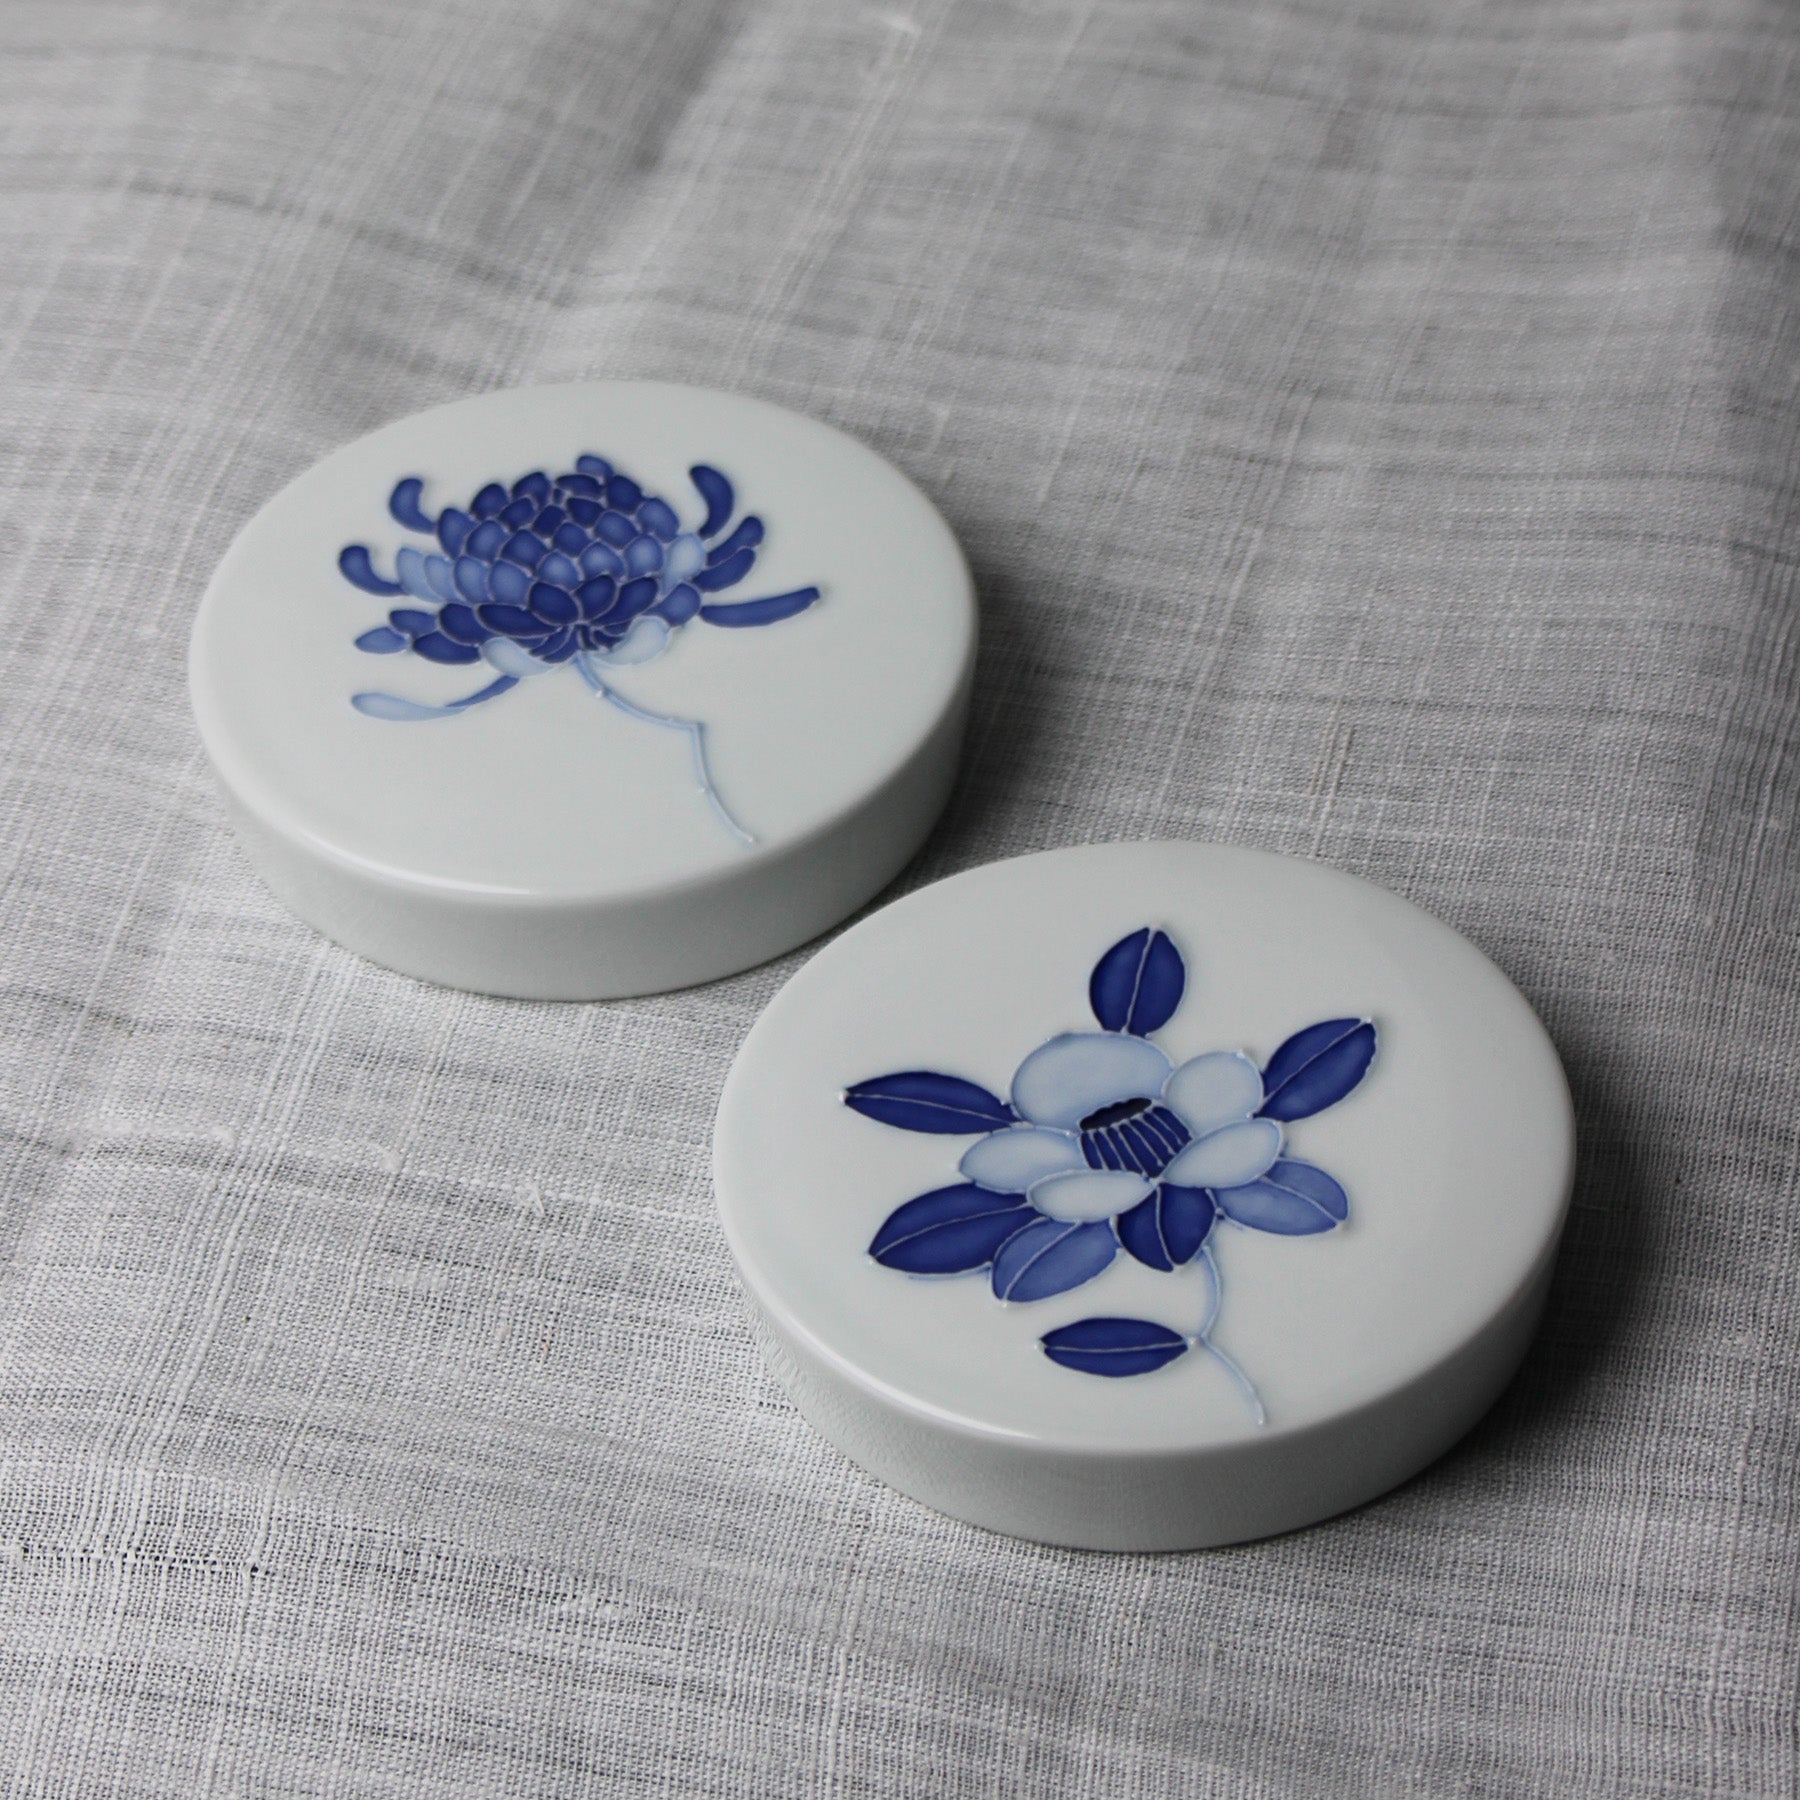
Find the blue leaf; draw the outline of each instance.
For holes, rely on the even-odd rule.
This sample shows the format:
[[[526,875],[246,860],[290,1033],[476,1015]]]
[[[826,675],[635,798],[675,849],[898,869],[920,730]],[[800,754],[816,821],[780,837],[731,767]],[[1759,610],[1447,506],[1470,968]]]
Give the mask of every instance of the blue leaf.
[[[1260,1115],[1284,1122],[1311,1116],[1343,1099],[1357,1086],[1369,1068],[1377,1048],[1377,1033],[1372,1021],[1347,1018],[1320,1022],[1291,1036],[1276,1051],[1264,1072],[1264,1098]]]
[[[1207,1190],[1164,1184],[1147,1198],[1118,1217],[1115,1228],[1122,1244],[1131,1255],[1151,1268],[1166,1272],[1191,1261],[1207,1238],[1217,1215],[1212,1196]]]
[[[903,1071],[855,1084],[844,1091],[844,1102],[852,1109],[885,1124],[916,1132],[973,1136],[1015,1121],[1011,1107],[980,1085],[954,1076],[928,1071]]]
[[[1059,1364],[1088,1374],[1117,1378],[1153,1372],[1183,1355],[1189,1348],[1188,1340],[1169,1328],[1151,1321],[1116,1317],[1098,1317],[1079,1321],[1049,1332],[1040,1341],[1047,1355]]]
[[[1006,1240],[995,1256],[992,1279],[993,1292],[1002,1301],[1032,1302],[1076,1288],[1104,1271],[1117,1256],[1118,1242],[1108,1221],[1064,1221],[1040,1217]]]
[[[721,561],[699,571],[691,578],[695,586],[705,592],[715,592],[736,584],[747,576],[755,562],[756,552],[753,548],[743,548]]]
[[[760,626],[775,623],[798,614],[820,598],[820,588],[807,587],[786,593],[750,601],[707,604],[700,609],[700,617],[710,624],[731,627]]]
[[[1090,1004],[1103,1028],[1146,1037],[1167,1022],[1179,1005],[1185,988],[1185,966],[1179,952],[1164,931],[1143,928],[1113,945],[1097,962],[1090,981]]]
[[[399,584],[382,578],[374,570],[369,551],[365,545],[347,545],[340,553],[338,564],[341,572],[352,584],[366,592],[383,597],[392,597],[404,592]]]
[[[373,628],[355,639],[355,647],[366,652],[390,655],[410,648],[411,639],[407,635],[388,626],[384,625]]]
[[[707,512],[698,534],[703,538],[709,538],[722,528],[734,511],[735,499],[732,483],[719,471],[707,465],[695,465],[689,471],[691,480],[707,506]]]
[[[870,1254],[881,1264],[913,1274],[940,1275],[963,1273],[986,1267],[1003,1244],[1021,1229],[1040,1217],[1021,1195],[999,1195],[968,1183],[930,1192],[902,1205],[889,1216],[870,1245]]]
[[[1260,1180],[1240,1187],[1217,1190],[1213,1196],[1221,1212],[1241,1225],[1279,1235],[1308,1235],[1330,1230],[1347,1218],[1349,1201],[1342,1186],[1323,1170],[1298,1160],[1278,1160]]]
[[[399,481],[389,498],[389,512],[396,521],[407,528],[429,535],[436,532],[437,522],[424,513],[420,505],[423,483],[419,478],[411,477]]]

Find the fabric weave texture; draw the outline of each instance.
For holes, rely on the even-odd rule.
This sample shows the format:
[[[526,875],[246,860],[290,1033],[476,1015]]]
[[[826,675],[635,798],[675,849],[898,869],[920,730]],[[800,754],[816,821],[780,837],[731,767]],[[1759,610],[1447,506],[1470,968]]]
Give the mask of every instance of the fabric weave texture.
[[[1119,1796],[1792,1795],[1800,1709],[1800,628],[1800,15],[1773,0],[681,0],[317,0],[306,5],[14,0],[0,14],[0,1784],[5,1795]],[[932,1515],[847,1466],[801,1423],[761,1365],[711,1212],[709,1122],[734,1047],[798,957],[698,991],[604,1006],[514,1004],[428,988],[363,964],[287,916],[235,848],[188,718],[185,635],[208,572],[255,507],[319,455],[395,416],[494,386],[617,375],[741,389],[828,419],[890,455],[947,511],[978,575],[984,639],[966,767],[947,817],[895,892],[999,856],[1092,839],[1191,835],[1319,858],[1385,884],[1460,927],[1520,983],[1564,1053],[1581,1119],[1581,1176],[1543,1333],[1515,1385],[1465,1444],[1393,1497],[1281,1541],[1192,1557],[1085,1556],[1006,1541]]]

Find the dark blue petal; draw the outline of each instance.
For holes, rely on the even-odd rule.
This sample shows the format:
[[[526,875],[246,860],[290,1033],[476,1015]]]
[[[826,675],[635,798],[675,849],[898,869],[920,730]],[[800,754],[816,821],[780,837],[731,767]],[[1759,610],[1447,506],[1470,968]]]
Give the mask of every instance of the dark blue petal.
[[[410,477],[400,481],[393,490],[388,504],[391,516],[405,527],[428,535],[437,531],[437,523],[424,513],[420,505],[423,483],[420,478]]]
[[[624,556],[627,572],[633,576],[648,575],[661,569],[663,562],[662,545],[650,536],[639,536],[625,547]]]
[[[591,529],[602,515],[603,510],[598,501],[572,497],[567,504],[567,509],[570,519],[578,526]]]
[[[609,506],[623,512],[634,512],[644,497],[642,488],[628,477],[615,473],[606,481],[606,497]]]
[[[755,600],[730,603],[713,603],[701,607],[701,617],[709,624],[726,627],[748,627],[768,625],[791,617],[804,610],[820,598],[818,587],[808,587]]]
[[[652,497],[642,502],[637,510],[638,521],[644,529],[665,542],[673,539],[679,531],[679,520],[671,507],[660,498]]]
[[[522,477],[513,484],[511,492],[514,497],[530,498],[536,506],[542,506],[549,498],[552,485],[548,474],[541,470],[532,472]]]
[[[477,645],[487,640],[491,634],[471,608],[460,602],[452,602],[443,607],[438,616],[438,627],[448,636],[460,642]]]
[[[1102,1317],[1078,1321],[1045,1334],[1040,1343],[1052,1361],[1078,1371],[1106,1377],[1126,1377],[1152,1372],[1185,1354],[1189,1347],[1188,1340],[1169,1328],[1151,1321],[1116,1317]]]
[[[572,589],[582,580],[581,572],[572,560],[559,551],[552,551],[541,560],[536,571],[539,580],[556,586]]]
[[[488,569],[487,592],[479,598],[490,598],[504,604],[516,606],[524,604],[531,586],[531,577],[516,564],[504,561],[495,563]]]
[[[634,520],[626,514],[615,511],[609,511],[602,514],[594,529],[601,540],[617,548],[621,548],[639,534]]]
[[[588,545],[577,559],[582,571],[588,577],[611,576],[617,579],[623,578],[625,572],[623,560],[614,548],[600,541]]]
[[[602,618],[612,609],[617,597],[617,585],[610,576],[604,576],[582,583],[574,591],[583,616],[591,620]]]
[[[511,528],[518,529],[532,524],[539,509],[538,503],[529,497],[523,497],[512,501],[502,509],[498,517],[499,522]]]
[[[651,610],[652,615],[661,617],[673,626],[679,626],[691,620],[701,609],[700,595],[691,585],[684,583],[676,586]]]
[[[509,497],[505,489],[496,483],[490,483],[479,491],[471,504],[471,510],[477,519],[484,520],[491,519],[501,511],[507,503]]]
[[[361,590],[383,597],[394,597],[404,592],[398,583],[386,580],[375,572],[367,546],[350,544],[341,551],[338,561],[339,568],[344,577]]]
[[[993,1291],[999,1299],[1022,1302],[1044,1299],[1075,1288],[1103,1272],[1117,1256],[1118,1242],[1108,1221],[1074,1222],[1040,1218],[1010,1237],[995,1256],[992,1279]]]
[[[754,563],[755,549],[741,549],[715,565],[705,568],[692,577],[695,585],[706,592],[716,592],[735,584],[747,576]]]
[[[470,515],[455,508],[447,508],[439,517],[437,524],[437,534],[440,542],[447,555],[453,558],[462,553],[475,522]]]
[[[495,633],[529,643],[549,636],[551,628],[533,614],[517,606],[496,603],[480,606],[477,610],[481,622]]]
[[[720,471],[707,465],[695,465],[689,471],[691,480],[707,506],[707,512],[699,531],[701,537],[710,538],[725,525],[734,510],[735,498],[731,483]]]
[[[1040,1217],[1021,1195],[999,1195],[968,1184],[936,1190],[905,1203],[889,1216],[869,1246],[869,1254],[886,1266],[914,1274],[939,1275],[963,1273],[985,1267],[1011,1236]]]
[[[846,1089],[843,1099],[852,1109],[885,1124],[917,1132],[957,1135],[981,1133],[1015,1121],[1012,1108],[985,1088],[962,1078],[929,1071],[903,1071],[861,1082]]]
[[[535,569],[548,551],[546,544],[532,533],[522,530],[517,532],[507,540],[501,553],[507,559],[528,569]]]
[[[648,576],[626,582],[620,587],[619,594],[610,622],[615,623],[634,618],[654,604],[659,594],[659,585],[655,578]]]
[[[532,612],[550,624],[561,626],[574,622],[581,614],[574,597],[565,590],[542,582],[532,584],[527,602]]]
[[[1117,1218],[1117,1235],[1128,1252],[1151,1268],[1167,1271],[1191,1261],[1207,1238],[1217,1214],[1211,1195],[1205,1190],[1167,1184]]]
[[[579,525],[567,522],[557,529],[552,539],[553,548],[571,558],[578,558],[589,546],[589,538]]]
[[[568,521],[568,515],[560,505],[544,506],[535,516],[530,525],[535,534],[549,541]]]
[[[464,664],[479,660],[480,652],[472,646],[460,643],[439,632],[433,631],[417,639],[413,647],[418,654],[432,661],[445,664]]]
[[[584,462],[598,465],[598,472],[586,472],[572,473],[559,476],[557,485],[570,494],[592,499],[596,499],[603,493],[602,482],[605,473],[611,472],[598,458],[583,458]]]
[[[355,639],[355,647],[366,652],[382,654],[392,654],[410,648],[411,640],[407,635],[384,625],[373,628]]]
[[[579,647],[574,631],[565,629],[534,649],[531,653],[547,663],[559,663],[571,657]]]
[[[1365,1076],[1378,1047],[1376,1029],[1371,1020],[1339,1019],[1321,1022],[1293,1035],[1276,1051],[1264,1072],[1264,1099],[1260,1115],[1283,1122],[1311,1116],[1345,1098]]]
[[[1149,1035],[1165,1024],[1179,1006],[1185,986],[1185,968],[1179,952],[1165,933],[1142,928],[1110,947],[1097,962],[1090,981],[1090,1003],[1097,1019],[1108,1031],[1127,1031],[1138,1036]]]
[[[496,520],[491,519],[479,523],[471,532],[464,546],[465,553],[484,561],[491,561],[498,557],[508,538],[508,529]]]
[[[611,465],[603,458],[590,454],[583,454],[576,459],[576,468],[582,474],[602,482],[612,474]]]
[[[396,629],[414,638],[437,629],[437,615],[433,612],[410,608],[398,608],[389,613],[389,623]]]
[[[708,566],[722,563],[742,549],[752,549],[760,544],[765,534],[763,524],[759,517],[750,514],[744,518],[730,535],[711,550],[707,558]]]
[[[1332,1229],[1348,1216],[1348,1199],[1341,1185],[1323,1170],[1301,1161],[1279,1160],[1262,1179],[1244,1186],[1218,1190],[1214,1196],[1222,1213],[1242,1225],[1280,1235],[1308,1235]]]

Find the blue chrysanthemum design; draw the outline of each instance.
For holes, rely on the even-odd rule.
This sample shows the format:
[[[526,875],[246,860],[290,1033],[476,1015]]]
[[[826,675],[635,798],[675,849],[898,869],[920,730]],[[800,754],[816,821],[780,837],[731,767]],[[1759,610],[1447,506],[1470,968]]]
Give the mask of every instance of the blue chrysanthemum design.
[[[1211,1239],[1220,1223],[1288,1237],[1332,1231],[1349,1217],[1346,1191],[1331,1174],[1290,1154],[1289,1127],[1343,1100],[1366,1076],[1377,1050],[1376,1027],[1368,1018],[1330,1018],[1293,1033],[1262,1066],[1240,1050],[1212,1051],[1177,1065],[1151,1040],[1179,1008],[1188,981],[1184,959],[1167,933],[1145,926],[1111,946],[1092,969],[1088,998],[1101,1030],[1064,1032],[1032,1051],[1014,1072],[1008,1101],[966,1078],[933,1071],[908,1070],[857,1083],[845,1091],[844,1103],[875,1121],[908,1131],[977,1137],[958,1163],[962,1180],[906,1201],[887,1218],[869,1247],[877,1263],[918,1277],[988,1272],[994,1296],[1004,1301],[1031,1302],[1073,1290],[1109,1269],[1121,1251],[1161,1273],[1199,1263],[1209,1280],[1209,1300],[1199,1327],[1188,1331],[1140,1318],[1090,1317],[1048,1332],[1039,1342],[1052,1361],[1083,1373],[1116,1378],[1152,1373],[1199,1347],[1218,1359],[1241,1386],[1260,1425],[1262,1405],[1246,1374],[1211,1339],[1222,1291]]]
[[[371,717],[403,723],[450,717],[504,694],[523,680],[571,664],[593,693],[636,720],[683,732],[690,740],[696,784],[722,822],[744,844],[753,841],[719,798],[708,765],[704,723],[639,707],[611,686],[611,672],[659,657],[690,621],[735,628],[766,626],[790,618],[820,599],[817,586],[747,600],[718,598],[750,575],[766,531],[754,514],[736,520],[734,486],[720,470],[700,463],[689,472],[705,511],[698,527],[686,527],[675,509],[600,456],[583,454],[565,474],[532,471],[507,486],[490,482],[464,508],[446,507],[434,518],[423,509],[424,481],[412,475],[396,484],[387,506],[398,524],[436,540],[437,549],[400,548],[392,580],[380,574],[366,545],[346,545],[337,560],[344,578],[366,593],[401,601],[381,624],[355,639],[358,648],[379,655],[411,653],[441,665],[486,664],[495,677],[484,686],[447,704],[430,704],[383,692],[358,692],[351,704]]]

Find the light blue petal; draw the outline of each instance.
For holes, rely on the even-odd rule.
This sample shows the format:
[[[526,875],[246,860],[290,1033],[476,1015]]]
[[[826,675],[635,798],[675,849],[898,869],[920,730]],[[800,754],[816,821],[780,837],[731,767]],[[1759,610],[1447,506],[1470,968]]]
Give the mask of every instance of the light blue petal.
[[[1122,1099],[1154,1097],[1160,1093],[1172,1069],[1164,1053],[1144,1039],[1113,1033],[1062,1033],[1026,1058],[1015,1074],[1012,1095],[1013,1107],[1031,1123],[1074,1130],[1088,1114]]]
[[[1163,1099],[1197,1137],[1233,1121],[1251,1118],[1263,1102],[1262,1075],[1254,1063],[1240,1052],[1216,1052],[1194,1058],[1173,1071],[1163,1092]]]
[[[667,585],[672,586],[688,579],[705,565],[707,552],[700,539],[692,533],[684,533],[673,540],[668,546],[664,556],[663,569]]]
[[[1025,1193],[1033,1183],[1049,1175],[1083,1169],[1086,1165],[1077,1139],[1070,1134],[1041,1128],[1025,1126],[999,1130],[981,1139],[966,1152],[958,1166],[968,1181],[998,1193]]]
[[[619,643],[609,651],[595,651],[590,653],[595,662],[610,666],[628,666],[653,660],[667,647],[671,634],[668,624],[659,618],[644,616],[636,620]]]
[[[489,664],[504,674],[519,678],[544,673],[548,666],[534,657],[514,640],[502,637],[494,637],[481,644],[481,654]]]
[[[1251,1119],[1228,1124],[1198,1139],[1181,1152],[1163,1172],[1163,1179],[1179,1186],[1216,1189],[1245,1185],[1260,1178],[1280,1156],[1284,1137],[1279,1123],[1266,1119]]]
[[[1054,1174],[1034,1184],[1029,1193],[1031,1205],[1046,1216],[1063,1221],[1087,1221],[1113,1217],[1139,1203],[1152,1192],[1153,1183],[1132,1172],[1083,1169],[1079,1172]]]
[[[429,578],[425,557],[413,546],[404,546],[396,553],[396,569],[398,580],[407,593],[424,600],[435,602],[441,597],[434,588]]]

